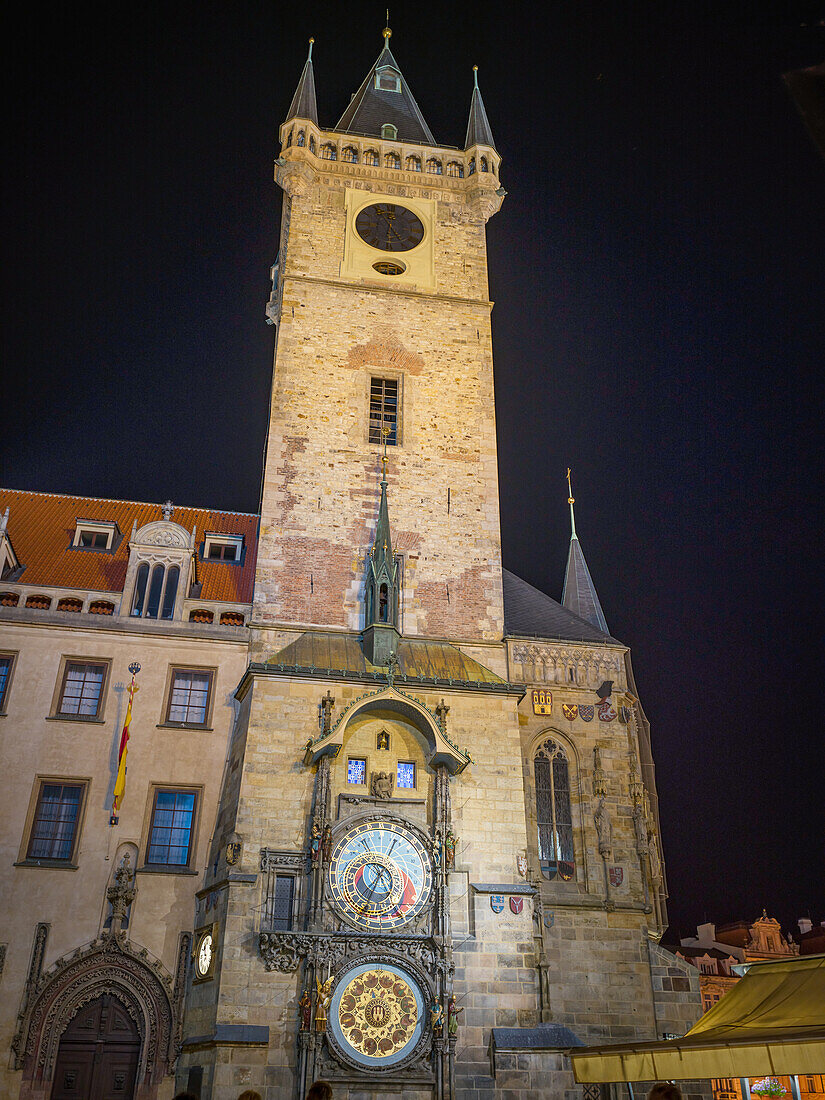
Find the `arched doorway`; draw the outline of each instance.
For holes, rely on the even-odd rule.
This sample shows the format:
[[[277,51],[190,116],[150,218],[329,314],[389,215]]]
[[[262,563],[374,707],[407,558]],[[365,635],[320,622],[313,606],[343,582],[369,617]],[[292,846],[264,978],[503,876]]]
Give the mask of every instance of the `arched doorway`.
[[[60,1039],[55,1068],[51,1100],[133,1100],[141,1043],[138,1028],[118,999],[110,994],[104,994],[82,1007],[72,1019]]]

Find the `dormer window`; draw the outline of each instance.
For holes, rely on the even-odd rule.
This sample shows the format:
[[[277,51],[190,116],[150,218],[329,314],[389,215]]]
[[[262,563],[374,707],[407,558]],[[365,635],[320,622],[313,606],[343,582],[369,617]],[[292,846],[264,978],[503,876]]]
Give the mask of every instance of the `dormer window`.
[[[376,70],[375,77],[375,86],[377,90],[401,93],[401,75],[397,70],[390,66],[384,66]]]
[[[396,140],[398,131],[395,125],[388,123],[383,123],[381,129],[381,137],[385,140]]]
[[[180,573],[179,566],[165,566],[159,562],[150,568],[149,564],[144,562],[138,566],[131,613],[133,617],[140,617],[169,620],[173,619]]]
[[[74,548],[86,550],[97,550],[104,551],[111,550],[120,531],[115,522],[86,521],[78,519],[72,544]]]
[[[205,537],[202,558],[206,561],[219,561],[237,563],[241,563],[244,545],[243,536],[221,535],[215,535],[207,534]]]

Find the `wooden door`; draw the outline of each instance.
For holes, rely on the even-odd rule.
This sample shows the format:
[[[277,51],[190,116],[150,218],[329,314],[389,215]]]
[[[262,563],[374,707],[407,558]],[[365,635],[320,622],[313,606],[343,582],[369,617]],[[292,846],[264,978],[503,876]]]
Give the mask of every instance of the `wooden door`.
[[[133,1100],[140,1050],[140,1038],[136,1025],[118,1000],[107,994],[84,1006],[73,1019],[61,1038],[56,1065],[51,1100]]]

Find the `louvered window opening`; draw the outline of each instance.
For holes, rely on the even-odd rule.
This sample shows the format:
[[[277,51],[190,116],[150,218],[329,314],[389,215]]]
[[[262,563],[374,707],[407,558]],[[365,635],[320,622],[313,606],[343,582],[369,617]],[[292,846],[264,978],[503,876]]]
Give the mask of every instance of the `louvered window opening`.
[[[370,394],[369,443],[382,444],[384,441],[383,428],[389,429],[386,439],[388,445],[397,445],[398,437],[398,380],[392,379],[372,378]]]
[[[292,875],[280,874],[270,871],[267,878],[265,899],[262,916],[262,928],[269,931],[289,931],[293,925],[294,886],[296,881]]]
[[[573,833],[568,762],[561,747],[549,739],[539,749],[534,760],[536,791],[539,859],[543,862],[558,863],[562,861],[573,864],[574,858]]]

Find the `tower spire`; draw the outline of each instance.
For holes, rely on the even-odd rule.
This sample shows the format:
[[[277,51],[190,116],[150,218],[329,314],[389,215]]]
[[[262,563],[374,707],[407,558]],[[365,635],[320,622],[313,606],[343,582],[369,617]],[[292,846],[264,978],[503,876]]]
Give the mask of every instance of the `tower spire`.
[[[465,144],[465,150],[477,144],[485,145],[495,149],[495,145],[478,83],[478,68],[476,64],[473,68],[474,76],[474,86],[472,94]]]
[[[310,36],[309,41],[307,58],[287,115],[285,121],[289,121],[294,118],[299,118],[309,120],[317,126],[318,124],[316,97],[312,56],[312,48],[315,40]]]
[[[389,664],[391,654],[396,653],[400,637],[398,626],[399,593],[398,588],[398,567],[393,551],[388,510],[387,481],[387,439],[390,430],[385,425],[382,431],[384,439],[379,510],[374,541],[370,552],[367,574],[365,608],[365,627],[363,638],[366,657],[375,665],[384,666]]]
[[[563,606],[605,633],[609,633],[608,626],[575,529],[574,505],[575,501],[572,493],[571,471],[568,467],[567,474],[571,527],[570,545],[565,575],[562,602]]]

